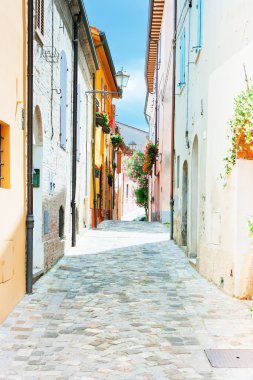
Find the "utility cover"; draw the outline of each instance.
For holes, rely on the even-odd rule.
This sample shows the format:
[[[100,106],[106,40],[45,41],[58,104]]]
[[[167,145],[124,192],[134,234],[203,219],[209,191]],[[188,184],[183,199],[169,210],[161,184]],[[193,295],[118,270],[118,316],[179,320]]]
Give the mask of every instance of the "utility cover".
[[[212,367],[221,368],[253,368],[253,349],[206,349],[205,352],[210,363]]]

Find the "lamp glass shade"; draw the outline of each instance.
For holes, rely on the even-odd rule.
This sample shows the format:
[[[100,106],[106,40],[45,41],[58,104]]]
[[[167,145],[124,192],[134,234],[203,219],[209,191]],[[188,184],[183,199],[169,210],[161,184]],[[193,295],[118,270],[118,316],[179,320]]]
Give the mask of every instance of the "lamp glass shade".
[[[125,72],[122,71],[124,70],[121,70],[116,73],[116,80],[119,87],[121,89],[125,88],[127,85],[130,75],[129,75]]]

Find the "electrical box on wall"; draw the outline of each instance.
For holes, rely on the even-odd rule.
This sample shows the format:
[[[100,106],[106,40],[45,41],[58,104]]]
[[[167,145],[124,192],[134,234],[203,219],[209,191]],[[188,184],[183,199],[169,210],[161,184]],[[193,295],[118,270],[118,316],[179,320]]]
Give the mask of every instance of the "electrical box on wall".
[[[33,187],[37,188],[40,187],[40,169],[33,169]]]

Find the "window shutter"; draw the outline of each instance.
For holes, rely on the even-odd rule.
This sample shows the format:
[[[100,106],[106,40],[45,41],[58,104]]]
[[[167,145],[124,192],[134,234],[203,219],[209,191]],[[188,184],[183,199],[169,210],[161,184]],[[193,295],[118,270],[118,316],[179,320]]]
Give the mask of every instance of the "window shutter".
[[[66,126],[67,106],[67,64],[66,55],[64,51],[61,52],[60,74],[60,87],[61,91],[60,104],[60,145],[64,148],[66,148]]]
[[[40,14],[40,22],[41,26],[40,27],[41,33],[44,37],[44,0],[40,0],[41,11]]]
[[[202,44],[202,9],[203,7],[202,0],[198,0],[197,6],[198,8],[198,21],[197,38],[197,47],[200,48],[201,48]]]
[[[180,86],[182,87],[185,83],[185,47],[185,28],[181,36],[180,47]]]
[[[81,88],[80,84],[78,84],[77,93],[77,159],[79,162],[81,153],[80,150],[80,134],[81,124],[80,120],[81,102]]]
[[[36,3],[36,24],[38,29],[40,30],[41,25],[40,22],[41,6],[41,0],[37,0]]]

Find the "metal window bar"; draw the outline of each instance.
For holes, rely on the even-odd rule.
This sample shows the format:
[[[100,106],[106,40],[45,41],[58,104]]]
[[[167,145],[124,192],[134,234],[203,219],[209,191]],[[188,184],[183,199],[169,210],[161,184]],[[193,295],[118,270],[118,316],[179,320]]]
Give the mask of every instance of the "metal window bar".
[[[2,181],[4,178],[2,175],[2,166],[4,165],[3,160],[3,153],[2,140],[4,140],[4,137],[2,135],[2,126],[0,123],[0,187],[2,187]]]

